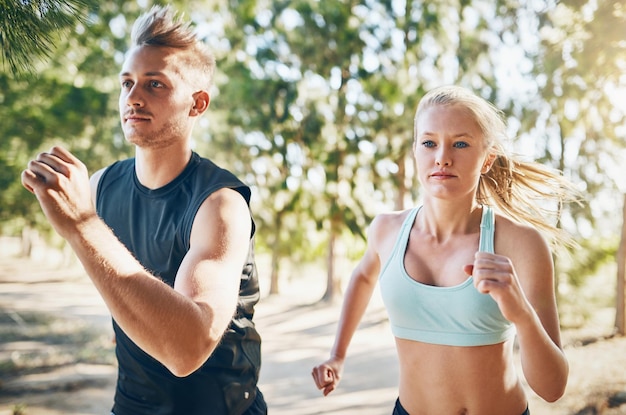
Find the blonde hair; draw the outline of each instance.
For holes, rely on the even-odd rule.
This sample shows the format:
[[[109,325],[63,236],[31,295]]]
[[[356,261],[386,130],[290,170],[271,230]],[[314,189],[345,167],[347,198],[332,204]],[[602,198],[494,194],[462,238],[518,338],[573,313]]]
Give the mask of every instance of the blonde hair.
[[[131,47],[140,46],[152,46],[173,48],[183,51],[179,61],[185,67],[179,71],[181,75],[196,87],[208,92],[211,87],[216,66],[214,55],[192,30],[189,22],[183,22],[180,17],[168,6],[153,6],[149,11],[139,17],[135,22],[131,31]]]
[[[418,118],[423,111],[437,105],[447,106],[458,105],[470,111],[482,132],[488,151],[496,156],[491,168],[480,176],[476,198],[477,203],[494,206],[501,213],[518,222],[532,225],[540,231],[554,244],[561,243],[570,245],[573,241],[557,225],[563,203],[579,200],[579,193],[573,184],[562,175],[559,171],[535,162],[525,162],[506,151],[504,143],[508,138],[503,113],[491,103],[468,90],[458,86],[444,86],[429,91],[420,101],[416,111],[414,129],[415,139],[418,135],[417,126]]]

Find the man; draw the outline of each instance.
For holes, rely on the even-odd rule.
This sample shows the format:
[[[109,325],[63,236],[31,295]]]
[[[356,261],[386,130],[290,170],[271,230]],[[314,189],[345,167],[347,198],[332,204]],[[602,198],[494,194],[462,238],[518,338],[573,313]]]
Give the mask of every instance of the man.
[[[119,102],[121,121],[126,139],[135,146],[135,157],[115,163],[89,177],[84,164],[64,148],[56,147],[32,160],[22,175],[23,185],[36,196],[52,226],[73,248],[112,313],[119,370],[113,410],[114,415],[267,414],[267,408],[257,385],[260,366],[260,339],[252,321],[254,306],[260,297],[253,255],[254,224],[249,211],[250,189],[230,173],[191,151],[191,133],[196,120],[207,110],[215,63],[213,56],[197,38],[188,25],[181,22],[169,8],[155,7],[136,21],[131,34],[132,43],[120,74],[121,92]]]

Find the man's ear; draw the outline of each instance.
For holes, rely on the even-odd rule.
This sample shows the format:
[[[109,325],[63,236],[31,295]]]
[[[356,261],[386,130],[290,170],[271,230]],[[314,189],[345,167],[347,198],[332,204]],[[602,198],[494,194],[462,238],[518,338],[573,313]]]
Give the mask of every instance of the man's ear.
[[[198,91],[193,94],[194,104],[190,111],[189,116],[200,116],[208,109],[210,101],[210,95],[205,91]]]

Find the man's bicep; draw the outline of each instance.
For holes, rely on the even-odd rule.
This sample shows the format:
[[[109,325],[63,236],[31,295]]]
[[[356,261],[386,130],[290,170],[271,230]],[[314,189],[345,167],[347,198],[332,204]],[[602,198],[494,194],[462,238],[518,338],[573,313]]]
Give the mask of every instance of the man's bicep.
[[[225,302],[234,306],[236,302],[241,274],[248,253],[251,228],[251,219],[247,204],[241,195],[230,189],[221,189],[205,200],[198,211],[193,223],[190,240],[190,249],[183,261],[176,277],[175,289],[196,301],[203,301],[214,304]]]
[[[228,268],[222,263],[211,260],[202,259],[193,264],[192,272],[177,280],[175,284],[175,290],[189,298],[206,314],[204,320],[210,330],[216,337],[220,337],[227,328],[236,309],[239,290],[241,269],[236,273],[232,267]]]

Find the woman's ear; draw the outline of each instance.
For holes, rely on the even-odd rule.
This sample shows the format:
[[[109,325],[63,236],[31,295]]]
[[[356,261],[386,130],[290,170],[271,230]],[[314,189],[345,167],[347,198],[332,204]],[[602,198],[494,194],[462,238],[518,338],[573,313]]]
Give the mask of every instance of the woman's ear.
[[[496,159],[496,154],[492,153],[490,153],[486,158],[481,169],[481,174],[486,174],[491,168]]]
[[[205,112],[208,109],[210,101],[210,95],[205,91],[198,91],[193,94],[194,104],[190,111],[189,116],[199,116]]]

